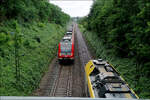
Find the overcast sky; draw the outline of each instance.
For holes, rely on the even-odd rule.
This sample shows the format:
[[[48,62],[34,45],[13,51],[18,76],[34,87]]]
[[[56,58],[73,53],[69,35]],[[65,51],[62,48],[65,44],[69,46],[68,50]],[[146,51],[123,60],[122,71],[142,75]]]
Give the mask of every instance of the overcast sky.
[[[91,0],[84,0],[86,1],[82,0],[81,1],[79,0],[75,1],[71,0],[73,1],[69,0],[71,1],[67,0],[69,1],[65,0],[64,1],[62,0],[59,1],[59,0],[54,1],[56,0],[50,0],[50,3],[52,3],[60,7],[62,10],[63,11],[68,14],[72,17],[82,17],[88,15],[89,12],[92,4],[93,4],[93,1]]]

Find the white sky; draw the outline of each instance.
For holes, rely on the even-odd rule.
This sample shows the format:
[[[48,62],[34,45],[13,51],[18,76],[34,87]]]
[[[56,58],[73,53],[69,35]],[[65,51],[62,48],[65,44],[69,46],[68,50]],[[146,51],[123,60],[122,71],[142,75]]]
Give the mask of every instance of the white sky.
[[[93,1],[91,0],[84,0],[86,1],[82,0],[81,1],[79,0],[75,1],[75,0],[70,1],[68,0],[69,1],[65,0],[64,1],[62,0],[59,1],[59,0],[54,1],[56,0],[50,0],[50,3],[52,3],[58,6],[62,9],[62,11],[68,14],[72,17],[82,17],[88,15],[89,12],[92,4],[93,4]]]

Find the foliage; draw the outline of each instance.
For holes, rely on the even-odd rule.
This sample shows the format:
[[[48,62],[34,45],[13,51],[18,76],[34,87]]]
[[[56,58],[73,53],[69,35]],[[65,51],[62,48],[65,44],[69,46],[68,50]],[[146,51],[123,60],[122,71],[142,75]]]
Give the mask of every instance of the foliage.
[[[132,57],[134,56],[138,61],[142,61],[144,63],[150,61],[149,57],[150,55],[149,51],[150,49],[150,44],[148,40],[150,36],[149,33],[149,28],[150,18],[149,20],[150,3],[146,0],[98,0],[93,4],[93,6],[90,12],[90,13],[86,19],[83,20],[87,22],[86,27],[89,30],[95,31],[100,39],[109,47],[113,47],[116,51],[116,53],[123,57]]]
[[[35,22],[31,24],[26,23],[26,27],[22,26],[24,25],[20,25],[15,21],[13,22],[17,25],[15,29],[11,27],[12,26],[6,25],[0,28],[0,30],[4,30],[3,31],[0,35],[0,43],[1,41],[0,50],[0,68],[1,72],[0,89],[0,95],[3,96],[12,96],[19,95],[17,96],[26,95],[31,95],[33,91],[34,90],[38,87],[40,80],[44,72],[46,71],[50,61],[56,56],[57,47],[58,43],[63,35],[65,29],[60,26],[55,24],[45,23],[35,23]],[[16,76],[15,59],[16,59],[15,52],[14,53],[16,47],[18,51],[18,53],[17,51],[19,66],[18,64],[19,70],[17,70],[20,74],[16,80]],[[20,32],[21,36],[16,32]],[[16,35],[18,35],[17,40],[16,39]]]
[[[48,0],[1,0],[0,3],[0,22],[7,19],[7,20],[11,19],[15,19],[19,21],[19,23],[27,22],[38,21],[47,21],[62,25],[65,25],[68,20],[69,20],[69,16],[63,12],[62,12],[60,8],[54,5],[49,3]]]

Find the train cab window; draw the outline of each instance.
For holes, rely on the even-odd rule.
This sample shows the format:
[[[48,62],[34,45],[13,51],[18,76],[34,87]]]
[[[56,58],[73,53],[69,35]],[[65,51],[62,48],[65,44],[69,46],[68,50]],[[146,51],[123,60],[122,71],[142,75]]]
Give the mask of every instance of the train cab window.
[[[97,67],[95,67],[92,65],[91,64],[90,68],[94,67],[93,71],[91,72],[90,76],[94,76],[99,74],[100,73]]]
[[[65,41],[61,43],[61,53],[67,55],[70,55],[71,53],[72,46],[71,42],[70,42],[66,40]],[[70,54],[68,54],[68,53],[69,53]]]

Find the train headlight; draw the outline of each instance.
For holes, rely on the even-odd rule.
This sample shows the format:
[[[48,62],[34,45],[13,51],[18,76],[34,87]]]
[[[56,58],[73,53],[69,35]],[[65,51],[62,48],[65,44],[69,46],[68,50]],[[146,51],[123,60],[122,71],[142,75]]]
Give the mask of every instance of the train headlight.
[[[59,53],[59,56],[61,56],[61,53]]]
[[[71,51],[71,56],[73,56],[73,53]]]

